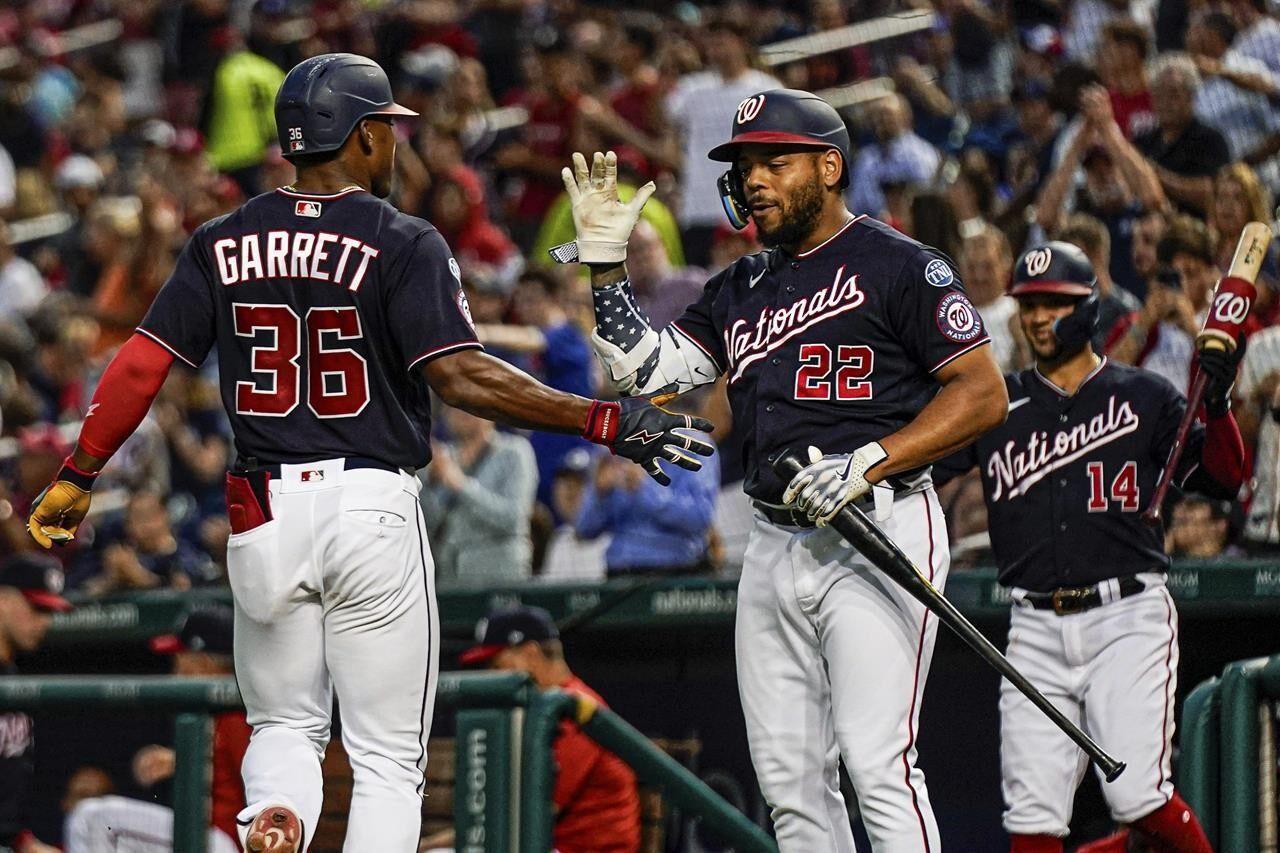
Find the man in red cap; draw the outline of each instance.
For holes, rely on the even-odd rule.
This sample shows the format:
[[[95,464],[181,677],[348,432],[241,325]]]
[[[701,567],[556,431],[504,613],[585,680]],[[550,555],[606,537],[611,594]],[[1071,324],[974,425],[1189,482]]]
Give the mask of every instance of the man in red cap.
[[[47,555],[35,553],[21,553],[6,558],[0,565],[0,675],[17,675],[15,659],[18,654],[34,652],[41,645],[52,621],[52,613],[69,611],[73,606],[62,596],[63,573],[57,560]],[[57,849],[38,841],[27,827],[26,796],[32,780],[34,739],[31,717],[20,711],[0,713],[0,848],[11,849],[17,853],[48,853]]]
[[[639,799],[635,774],[623,761],[583,733],[574,722],[562,719],[553,747],[558,772],[552,797],[556,813],[553,841],[556,853],[633,853],[639,849],[640,823]],[[478,623],[476,633],[478,643],[458,658],[463,665],[486,665],[492,670],[527,672],[540,690],[558,689],[587,696],[606,708],[608,703],[568,669],[558,631],[548,613],[540,608],[518,606],[492,612]],[[451,830],[428,839],[427,846],[446,846],[452,842]]]

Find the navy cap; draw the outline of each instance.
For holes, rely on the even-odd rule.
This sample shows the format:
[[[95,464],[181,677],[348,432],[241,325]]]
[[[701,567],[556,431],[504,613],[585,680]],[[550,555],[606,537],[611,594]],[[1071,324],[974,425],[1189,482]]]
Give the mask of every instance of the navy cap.
[[[459,660],[463,665],[473,665],[487,662],[503,650],[531,641],[543,641],[559,638],[559,633],[550,615],[546,610],[536,607],[517,606],[494,611],[477,622],[475,635],[478,643],[461,654]]]
[[[0,585],[14,588],[20,591],[32,606],[42,611],[61,612],[70,611],[74,607],[62,595],[64,584],[64,576],[60,562],[50,555],[36,552],[24,552],[7,557],[0,565]]]
[[[775,89],[756,94],[742,101],[736,111],[729,141],[713,148],[708,154],[709,159],[725,162],[734,162],[742,145],[755,143],[820,148],[836,148],[842,155],[847,175],[849,167],[850,138],[844,121],[833,107],[819,96],[801,90]]]
[[[174,654],[182,652],[203,652],[211,654],[231,655],[233,651],[233,633],[234,617],[232,608],[223,604],[191,610],[178,633],[153,637],[149,644],[152,651],[159,654]]]

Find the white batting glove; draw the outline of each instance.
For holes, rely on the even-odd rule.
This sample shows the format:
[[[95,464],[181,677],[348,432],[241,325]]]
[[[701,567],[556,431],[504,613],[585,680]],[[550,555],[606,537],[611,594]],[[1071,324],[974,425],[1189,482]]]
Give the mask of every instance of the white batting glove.
[[[867,493],[873,487],[864,476],[869,470],[887,458],[887,454],[878,442],[870,442],[850,454],[834,454],[824,456],[818,448],[809,445],[808,452],[810,464],[795,475],[783,493],[783,504],[794,505],[819,527],[825,527],[843,506]]]
[[[572,156],[574,169],[562,169],[562,179],[572,203],[572,215],[575,227],[578,261],[588,264],[618,264],[625,260],[628,240],[643,207],[655,190],[655,184],[651,181],[638,189],[630,202],[624,203],[619,200],[617,189],[617,156],[611,151],[606,154],[595,152],[589,173],[585,157],[576,151]]]

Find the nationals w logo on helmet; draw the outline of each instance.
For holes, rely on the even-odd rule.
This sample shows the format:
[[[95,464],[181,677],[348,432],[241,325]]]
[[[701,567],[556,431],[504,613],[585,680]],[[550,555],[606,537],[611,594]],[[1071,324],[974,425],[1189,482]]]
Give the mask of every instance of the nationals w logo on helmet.
[[[740,125],[753,121],[759,114],[763,107],[766,97],[764,94],[758,94],[747,98],[740,103],[737,109],[736,118],[737,124]]]
[[[1052,259],[1052,250],[1046,247],[1029,252],[1026,257],[1026,271],[1028,275],[1033,277],[1041,275],[1049,269]]]

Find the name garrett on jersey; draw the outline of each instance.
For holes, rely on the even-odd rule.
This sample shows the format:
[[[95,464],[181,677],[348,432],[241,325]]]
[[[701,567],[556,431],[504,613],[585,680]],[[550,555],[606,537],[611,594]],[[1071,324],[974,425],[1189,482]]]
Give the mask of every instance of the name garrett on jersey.
[[[313,233],[301,231],[273,230],[264,233],[247,233],[238,238],[227,237],[216,240],[212,245],[221,284],[229,286],[267,279],[308,279],[347,287],[352,292],[358,291],[367,273],[369,262],[379,256],[379,250],[355,238],[328,232]]]
[[[1019,449],[1015,440],[1009,440],[1002,450],[990,455],[985,472],[995,482],[991,497],[993,501],[1006,497],[1010,499],[1023,495],[1036,483],[1052,472],[1075,461],[1090,452],[1137,430],[1140,422],[1129,401],[1118,402],[1113,394],[1109,399],[1106,411],[1096,414],[1088,421],[1055,433],[1051,441],[1048,431],[1032,431],[1024,449]]]

